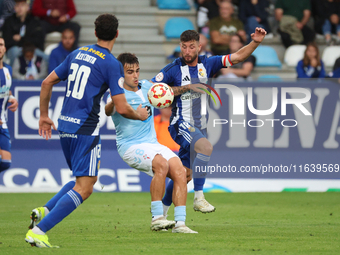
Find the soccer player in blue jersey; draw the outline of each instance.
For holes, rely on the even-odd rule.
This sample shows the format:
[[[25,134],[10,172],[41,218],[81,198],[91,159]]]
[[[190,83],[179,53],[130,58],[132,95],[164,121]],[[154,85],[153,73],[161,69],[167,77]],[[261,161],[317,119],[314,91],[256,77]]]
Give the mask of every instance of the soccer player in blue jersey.
[[[106,115],[111,116],[116,128],[116,141],[119,154],[128,165],[145,173],[152,177],[150,188],[151,198],[151,214],[152,212],[151,230],[158,230],[172,228],[172,233],[198,233],[185,226],[186,212],[187,184],[186,171],[177,155],[172,152],[169,148],[158,143],[154,126],[153,113],[153,106],[149,103],[147,95],[148,91],[153,84],[146,80],[139,81],[139,65],[138,58],[134,55],[130,53],[124,53],[119,55],[117,59],[121,62],[124,68],[125,81],[123,86],[128,103],[135,109],[141,104],[144,107],[149,107],[149,115],[148,119],[142,122],[125,118],[115,110],[115,103],[110,98],[105,108]],[[173,200],[175,207],[175,222],[167,220],[163,213],[162,198],[164,194],[166,177],[172,178],[174,185]]]
[[[0,97],[0,173],[10,168],[11,164],[11,146],[10,137],[7,124],[7,109],[9,109],[13,112],[17,110],[18,104],[17,100],[15,99],[10,90],[12,83],[12,68],[8,65],[3,62],[3,58],[6,51],[4,38],[0,38],[0,80],[1,84]]]
[[[72,181],[66,184],[45,206],[34,209],[31,214],[32,220],[30,227],[34,227],[26,235],[25,240],[33,246],[42,247],[53,247],[49,242],[46,233],[74,210],[85,200],[90,196],[93,190],[93,186],[97,180],[97,176],[100,163],[101,147],[101,142],[99,134],[99,121],[100,99],[109,88],[118,113],[127,118],[138,120],[145,120],[148,116],[148,110],[139,106],[136,111],[127,103],[123,88],[124,79],[122,65],[111,53],[114,44],[118,35],[118,19],[112,14],[102,14],[95,20],[95,33],[98,39],[96,44],[80,48],[71,53],[42,83],[40,97],[40,109],[39,134],[48,140],[51,136],[51,127],[55,128],[53,121],[48,116],[48,108],[53,86],[61,80],[68,80],[63,106],[58,121],[58,128],[61,144],[67,163],[76,178],[76,182]]]
[[[199,41],[199,34],[193,30],[188,30],[183,32],[180,37],[180,45],[182,57],[175,60],[162,69],[160,73],[153,78],[151,82],[163,82],[171,85],[175,95],[169,129],[171,136],[180,146],[179,156],[186,167],[194,170],[197,166],[204,167],[208,165],[213,148],[211,144],[207,139],[206,120],[209,116],[202,116],[200,111],[201,107],[201,93],[205,93],[199,88],[207,88],[198,82],[206,83],[208,78],[212,78],[221,68],[231,66],[247,59],[263,40],[266,34],[265,30],[261,28],[256,28],[255,32],[251,35],[252,41],[235,53],[223,56],[214,56],[209,58],[197,55],[201,47]],[[194,174],[194,190],[195,194],[193,206],[194,210],[206,213],[215,211],[215,207],[205,200],[203,192],[203,187],[205,182],[205,178],[195,178]],[[164,209],[164,215],[166,215],[168,209],[172,202],[173,184],[171,180],[167,186],[165,195],[163,199]],[[190,153],[194,154],[193,160],[190,159]]]

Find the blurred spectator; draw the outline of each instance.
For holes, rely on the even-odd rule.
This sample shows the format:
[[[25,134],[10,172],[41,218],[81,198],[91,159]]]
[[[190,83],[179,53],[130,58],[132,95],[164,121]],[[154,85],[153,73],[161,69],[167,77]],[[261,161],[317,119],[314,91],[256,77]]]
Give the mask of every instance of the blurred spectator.
[[[248,37],[248,42],[250,42],[251,38],[251,34],[255,32],[256,27],[260,27],[263,28],[269,33],[271,32],[270,27],[270,26],[267,19],[269,14],[267,10],[269,9],[269,1],[267,0],[242,0],[240,1],[239,12],[239,18],[243,23],[245,25],[245,29]]]
[[[315,27],[316,32],[321,33],[325,36],[325,39],[328,46],[334,43],[332,39],[332,33],[337,34],[337,38],[335,41],[336,45],[340,43],[340,21],[339,17],[340,13],[340,0],[313,0],[312,3],[313,11],[314,15]]]
[[[252,55],[245,60],[245,61],[232,66],[227,68],[222,68],[221,71],[221,75],[217,78],[236,78],[240,80],[248,79],[251,73],[254,68],[256,62],[256,58]],[[244,42],[241,36],[237,34],[236,34],[232,36],[231,35],[230,42],[229,46],[231,51],[227,54],[238,52],[237,51],[244,46]]]
[[[56,31],[61,33],[65,28],[69,28],[73,30],[76,38],[75,45],[78,45],[80,26],[78,23],[70,21],[76,14],[76,9],[73,0],[35,0],[32,7],[32,14],[42,19],[42,27],[46,34]]]
[[[29,5],[26,0],[15,0],[15,13],[6,19],[3,28],[3,37],[6,42],[7,53],[6,54],[10,61],[10,65],[12,66],[15,59],[16,58],[21,55],[22,47],[25,42],[30,42],[34,44],[37,49],[35,53],[40,56],[47,58],[43,51],[44,47],[44,34],[39,19],[29,14]]]
[[[317,44],[313,42],[308,44],[304,54],[304,58],[300,61],[298,63],[296,68],[297,74],[297,78],[325,78],[325,70],[323,61],[321,60],[319,50]]]
[[[6,18],[12,15],[15,11],[14,12],[15,1],[13,0],[2,0],[1,3],[1,7],[0,28],[2,27]]]
[[[36,56],[34,52],[35,52],[35,47],[33,44],[29,43],[25,43],[22,50],[22,55],[15,59],[13,66],[13,77],[14,79],[23,80],[37,80],[45,78],[45,77],[47,73],[47,66],[42,57]]]
[[[178,151],[180,147],[176,142],[172,139],[168,130],[168,127],[170,123],[171,111],[171,107],[166,107],[168,108],[160,109],[160,114],[154,117],[154,125],[156,132],[158,142],[163,145],[174,151]]]
[[[340,57],[338,58],[337,58],[334,64],[332,72],[329,73],[328,77],[331,78],[340,78]],[[338,81],[340,84],[340,79]]]
[[[219,8],[220,16],[214,18],[210,20],[209,25],[211,40],[211,49],[214,55],[225,55],[229,48],[229,44],[230,36],[234,34],[239,34],[245,42],[246,38],[246,34],[244,30],[243,31],[243,26],[242,22],[238,19],[233,18],[232,16],[234,9],[231,3],[227,2],[221,2]]]
[[[280,23],[278,32],[279,32],[281,36],[282,42],[286,48],[294,44],[299,44],[301,43],[306,44],[313,41],[315,37],[315,32],[310,28],[306,25],[311,15],[311,7],[310,0],[277,0],[275,7],[275,17]]]
[[[208,49],[208,44],[209,42],[207,38],[204,34],[200,34],[200,41],[199,41],[201,45],[201,48],[199,52],[199,55],[204,55],[208,57],[212,56],[212,52]]]
[[[49,62],[48,73],[52,72],[57,66],[63,62],[66,58],[75,48],[75,37],[74,33],[71,29],[67,28],[62,32],[61,41],[58,46],[57,48],[53,49],[51,53],[49,58]]]

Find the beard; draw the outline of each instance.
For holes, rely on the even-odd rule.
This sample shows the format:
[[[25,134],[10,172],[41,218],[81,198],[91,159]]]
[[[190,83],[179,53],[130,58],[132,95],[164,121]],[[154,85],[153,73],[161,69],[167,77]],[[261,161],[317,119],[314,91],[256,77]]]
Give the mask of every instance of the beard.
[[[195,55],[188,60],[187,61],[186,57],[183,58],[185,63],[187,64],[191,64],[192,63],[197,59],[198,55],[197,53],[196,55]]]

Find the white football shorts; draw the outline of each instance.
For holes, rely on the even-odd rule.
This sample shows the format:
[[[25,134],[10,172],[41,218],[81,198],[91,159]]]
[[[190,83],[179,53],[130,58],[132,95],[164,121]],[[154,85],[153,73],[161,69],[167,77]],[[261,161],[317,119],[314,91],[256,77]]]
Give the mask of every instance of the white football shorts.
[[[154,174],[152,170],[152,162],[155,156],[159,154],[164,157],[167,161],[174,157],[179,157],[175,153],[165,146],[160,144],[142,143],[140,144],[132,145],[125,153],[122,158],[128,165],[140,171],[144,172],[150,176],[153,177]]]

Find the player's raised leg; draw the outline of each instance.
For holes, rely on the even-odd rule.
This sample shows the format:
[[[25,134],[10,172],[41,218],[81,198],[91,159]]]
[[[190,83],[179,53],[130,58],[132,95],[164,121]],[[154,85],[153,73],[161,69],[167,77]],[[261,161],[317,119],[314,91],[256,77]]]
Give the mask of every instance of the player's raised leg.
[[[165,180],[169,170],[169,165],[167,160],[158,153],[152,160],[152,170],[154,174],[151,183],[150,187],[151,199],[151,206],[152,220],[150,228],[156,231],[158,230],[172,228],[175,224],[175,222],[166,220],[166,217],[163,216],[163,211],[162,198],[164,194],[165,186]]]
[[[199,173],[198,169],[202,169],[206,168],[209,162],[210,158],[213,148],[210,142],[205,138],[201,138],[194,144],[194,148],[196,156],[193,162],[192,167],[194,174],[194,191],[195,193],[193,207],[195,211],[199,211],[203,213],[209,213],[215,211],[215,207],[210,204],[205,198],[203,192],[203,187],[205,183],[205,178],[206,174],[202,175],[196,173]]]
[[[186,211],[187,189],[187,185],[186,170],[183,166],[179,158],[178,157],[174,157],[169,159],[169,170],[168,177],[173,180],[173,202],[175,207],[174,212],[175,210],[175,220],[176,224],[172,231],[174,233],[198,233],[192,230],[185,225],[186,215]]]
[[[30,216],[31,221],[29,227],[29,229],[31,229],[37,225],[55,206],[59,199],[75,186],[75,181],[70,181],[62,187],[62,189],[54,196],[42,207],[38,207],[33,209]]]

